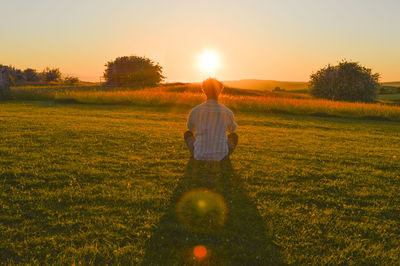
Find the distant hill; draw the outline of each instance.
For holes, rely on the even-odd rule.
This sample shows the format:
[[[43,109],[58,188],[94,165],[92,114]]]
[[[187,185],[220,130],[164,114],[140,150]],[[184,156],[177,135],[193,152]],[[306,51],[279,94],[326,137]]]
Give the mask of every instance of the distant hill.
[[[226,86],[243,89],[260,90],[264,91],[266,90],[271,91],[278,87],[283,90],[295,92],[305,92],[308,90],[307,86],[308,82],[300,82],[282,81],[268,80],[246,79],[241,80],[223,81]],[[382,85],[386,87],[400,87],[400,81],[393,82],[383,82]]]
[[[397,82],[383,82],[382,85],[384,86],[399,87],[400,87],[400,81],[395,81]]]
[[[282,81],[268,80],[246,79],[242,79],[244,80],[223,81],[223,83],[227,86],[244,89],[263,90],[269,90],[269,91],[273,90],[277,87],[278,87],[287,91],[303,91],[307,90],[307,82],[296,82]]]
[[[311,96],[307,94],[299,93],[292,91],[272,91],[256,89],[244,89],[231,86],[227,85],[224,81],[224,88],[223,93],[224,95],[247,96],[268,96],[275,97],[294,98],[299,99],[310,98]],[[180,93],[184,92],[197,93],[201,93],[202,91],[200,83],[185,83],[175,82],[173,83],[167,83],[163,84],[158,88],[162,88],[164,91],[171,92],[175,92]]]

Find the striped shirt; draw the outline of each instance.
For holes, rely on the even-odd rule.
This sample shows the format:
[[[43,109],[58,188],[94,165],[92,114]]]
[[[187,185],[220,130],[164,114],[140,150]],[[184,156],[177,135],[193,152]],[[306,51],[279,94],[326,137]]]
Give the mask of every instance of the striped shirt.
[[[206,102],[192,109],[189,115],[187,125],[190,131],[194,132],[194,135],[196,139],[194,143],[194,159],[198,160],[213,161],[220,161],[229,153],[226,132],[234,132],[237,126],[234,120],[234,116],[231,110],[214,100],[207,100]]]

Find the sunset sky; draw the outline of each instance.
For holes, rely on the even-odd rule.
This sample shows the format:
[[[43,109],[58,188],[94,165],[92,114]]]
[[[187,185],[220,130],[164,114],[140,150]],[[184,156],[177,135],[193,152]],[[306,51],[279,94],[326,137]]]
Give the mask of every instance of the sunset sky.
[[[335,64],[342,59],[354,60],[382,74],[382,81],[400,81],[400,1],[396,0],[252,0],[241,1],[227,0],[204,0],[200,1],[178,0],[115,0],[111,1],[95,0],[1,0],[0,15],[2,22],[0,37],[0,64],[11,65],[23,69],[29,67],[41,70],[45,67],[59,67],[63,73],[79,76],[83,80],[98,81],[104,70],[105,63],[119,56],[132,55],[146,56],[161,64],[169,81],[197,81],[206,77],[198,66],[198,57],[206,48],[219,54],[221,62],[215,76],[222,80],[251,78],[290,81],[307,81],[311,73],[328,64]]]

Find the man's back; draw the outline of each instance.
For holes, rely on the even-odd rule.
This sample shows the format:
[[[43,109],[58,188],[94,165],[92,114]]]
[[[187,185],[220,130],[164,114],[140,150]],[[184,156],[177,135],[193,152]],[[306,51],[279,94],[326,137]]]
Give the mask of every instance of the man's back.
[[[195,139],[194,146],[194,157],[196,160],[219,161],[228,155],[229,150],[226,133],[228,131],[232,133],[235,131],[236,127],[233,114],[228,108],[214,100],[209,100],[204,103],[196,107],[190,112],[187,125],[190,131],[194,132]]]

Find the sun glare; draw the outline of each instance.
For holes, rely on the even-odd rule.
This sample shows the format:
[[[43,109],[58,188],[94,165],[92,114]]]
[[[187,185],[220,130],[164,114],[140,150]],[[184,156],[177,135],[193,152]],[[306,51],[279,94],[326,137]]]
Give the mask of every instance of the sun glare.
[[[216,52],[212,50],[205,50],[199,57],[198,64],[201,69],[208,74],[210,74],[215,75],[215,71],[219,68],[220,64],[220,58],[217,52]]]

